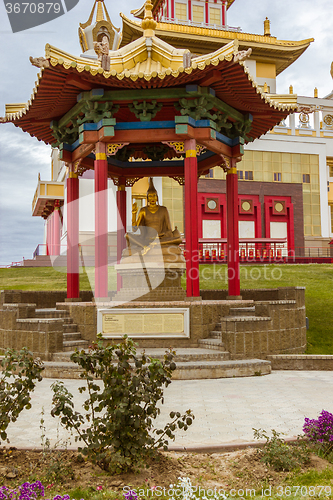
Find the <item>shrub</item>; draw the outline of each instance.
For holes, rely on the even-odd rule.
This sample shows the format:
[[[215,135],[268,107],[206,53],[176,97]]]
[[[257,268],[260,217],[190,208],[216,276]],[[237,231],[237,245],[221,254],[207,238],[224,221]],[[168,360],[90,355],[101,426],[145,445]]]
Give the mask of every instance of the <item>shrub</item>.
[[[327,411],[323,410],[319,415],[318,419],[313,419],[305,418],[305,422],[303,428],[304,433],[309,440],[311,442],[318,448],[323,452],[323,454],[328,456],[333,450],[333,414]]]
[[[50,414],[60,416],[62,425],[67,429],[76,431],[78,435],[75,438],[84,442],[86,447],[78,449],[105,470],[118,472],[140,467],[147,458],[155,455],[158,448],[167,449],[168,439],[174,439],[174,432],[177,428],[185,430],[191,425],[194,417],[190,409],[183,416],[178,412],[170,412],[171,421],[162,429],[154,429],[153,421],[160,413],[159,402],[163,403],[163,388],[170,384],[172,373],[176,366],[173,360],[174,352],[170,350],[165,353],[163,361],[150,359],[144,352],[141,357],[136,356],[134,341],[125,336],[120,344],[105,347],[99,335],[99,340],[87,351],[75,352],[70,358],[84,369],[80,376],[86,381],[86,387],[80,387],[79,392],[88,391],[88,399],[84,402],[85,416],[74,410],[73,396],[60,381],[52,385],[53,393],[53,407]],[[96,382],[96,378],[102,379],[102,387]]]
[[[42,381],[41,371],[44,369],[42,361],[38,358],[34,359],[32,353],[25,348],[18,351],[9,348],[5,353],[4,357],[1,362],[2,369],[0,379],[0,437],[2,441],[7,440],[7,428],[10,422],[15,422],[21,412],[24,408],[31,409],[31,398],[30,394],[34,389],[37,381]]]
[[[258,449],[258,453],[261,459],[265,464],[270,466],[277,471],[289,471],[299,467],[301,467],[309,462],[310,451],[307,446],[303,441],[299,440],[296,444],[290,445],[286,443],[280,438],[281,434],[272,428],[272,437],[268,436],[265,430],[258,429],[254,429],[254,437],[257,439],[265,439],[266,441],[262,449]]]

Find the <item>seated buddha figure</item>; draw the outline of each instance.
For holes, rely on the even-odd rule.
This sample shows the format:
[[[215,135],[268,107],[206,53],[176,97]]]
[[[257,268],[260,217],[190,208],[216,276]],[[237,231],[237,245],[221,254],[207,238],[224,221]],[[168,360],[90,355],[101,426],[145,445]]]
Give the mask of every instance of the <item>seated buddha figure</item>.
[[[172,232],[169,214],[166,207],[158,204],[158,194],[153,184],[152,177],[149,180],[149,187],[147,193],[147,205],[141,208],[136,220],[136,207],[133,211],[133,226],[134,232],[126,234],[129,255],[138,251],[144,255],[155,246],[159,243],[162,248],[174,245],[178,245],[183,241],[177,227]]]

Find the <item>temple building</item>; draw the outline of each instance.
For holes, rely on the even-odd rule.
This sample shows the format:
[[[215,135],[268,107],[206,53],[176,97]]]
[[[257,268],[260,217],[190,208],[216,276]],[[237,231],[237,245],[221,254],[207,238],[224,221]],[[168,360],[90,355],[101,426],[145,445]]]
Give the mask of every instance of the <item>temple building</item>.
[[[145,48],[140,45],[145,32],[145,5],[132,12],[134,19],[130,19],[121,13],[122,29],[116,28],[110,18],[104,2],[96,0],[88,21],[79,27],[79,39],[85,64],[99,60],[104,70],[112,72],[127,71],[128,75],[171,74],[181,59],[185,70],[194,61],[201,70],[208,64],[206,56],[232,44],[242,56],[248,77],[263,99],[288,108],[294,112],[259,138],[248,138],[243,158],[237,165],[239,234],[243,256],[248,256],[255,246],[251,239],[262,240],[260,257],[268,255],[267,249],[272,249],[268,241],[280,240],[278,256],[292,254],[298,256],[317,254],[318,248],[328,251],[333,232],[333,114],[333,94],[320,99],[315,88],[313,97],[298,96],[291,86],[287,95],[277,93],[277,76],[296,61],[313,41],[312,37],[302,41],[280,40],[271,33],[270,22],[266,17],[262,34],[243,33],[241,28],[229,26],[227,20],[229,8],[237,9],[237,0],[152,0],[152,16],[155,21],[154,38],[147,37]],[[45,218],[45,241],[37,253],[58,255],[66,250],[66,178],[69,172],[54,143],[50,181],[39,180],[33,202],[33,215]],[[200,177],[198,185],[198,237],[206,242],[202,259],[225,258],[221,247],[217,248],[213,240],[227,238],[226,170],[214,165]],[[94,170],[86,168],[80,172],[80,212],[79,241],[84,255],[94,255]],[[184,234],[184,185],[174,176],[156,176],[154,180],[161,202],[168,207],[172,224]],[[132,204],[140,207],[144,204],[148,183],[148,177],[136,179],[125,187],[127,202],[126,227],[132,226]],[[117,213],[117,187],[110,177],[108,183],[108,204],[109,208],[108,231],[109,255],[116,255],[116,247]],[[213,69],[200,80],[200,87],[208,88],[221,80],[221,72]],[[65,57],[52,46],[46,49],[52,59]],[[67,54],[64,67],[75,67],[78,60]],[[71,76],[71,83],[84,93],[85,88],[76,76]],[[144,158],[134,153],[128,161],[152,161],[151,155]],[[7,113],[14,114],[19,110],[8,107]],[[126,154],[126,148],[118,151],[116,158],[121,159],[121,151]],[[173,49],[172,57],[166,53],[170,45]],[[177,153],[181,159],[182,148],[180,143]],[[58,124],[52,129],[56,137]],[[112,54],[111,68],[108,53]],[[228,83],[232,86],[232,74]],[[148,60],[143,52],[148,51]],[[223,99],[223,88],[219,96]]]

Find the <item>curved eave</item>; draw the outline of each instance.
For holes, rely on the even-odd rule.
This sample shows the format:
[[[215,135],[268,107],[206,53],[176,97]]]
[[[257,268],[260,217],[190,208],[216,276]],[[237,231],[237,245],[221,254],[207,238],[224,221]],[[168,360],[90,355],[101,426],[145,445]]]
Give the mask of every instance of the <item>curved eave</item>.
[[[260,60],[274,60],[276,64],[276,71],[277,75],[298,59],[314,40],[313,38],[299,41],[291,41],[279,40],[275,37],[258,35],[240,32],[213,29],[197,27],[179,24],[165,23],[158,23],[155,30],[156,36],[177,48],[187,48],[194,53],[206,53],[213,52],[222,45],[229,43],[233,40],[238,40],[239,44],[239,50],[246,50],[251,47],[252,49],[252,57]],[[119,47],[126,46],[134,40],[143,36],[143,31],[141,27],[141,23],[130,20],[124,14],[120,14],[123,20],[122,39]]]
[[[32,96],[26,106],[15,113],[6,113],[6,120],[21,128],[46,143],[50,144],[54,142],[50,127],[50,121],[59,119],[75,106],[78,94],[83,91],[102,87],[108,90],[115,90],[178,87],[190,84],[198,84],[214,70],[220,72],[221,78],[210,86],[215,92],[217,97],[242,113],[251,113],[253,117],[253,125],[249,137],[256,138],[267,132],[290,113],[297,108],[297,97],[287,104],[277,102],[261,91],[253,80],[243,62],[233,63],[233,54],[216,53],[197,64],[194,60],[191,67],[185,69],[181,66],[176,72],[168,69],[160,73],[154,72],[150,74],[138,75],[126,71],[118,74],[115,70],[108,72],[104,71],[91,65],[85,64],[86,60],[78,59],[74,61],[66,60],[65,53],[58,52],[62,56],[57,59],[51,56],[50,67],[42,70]]]

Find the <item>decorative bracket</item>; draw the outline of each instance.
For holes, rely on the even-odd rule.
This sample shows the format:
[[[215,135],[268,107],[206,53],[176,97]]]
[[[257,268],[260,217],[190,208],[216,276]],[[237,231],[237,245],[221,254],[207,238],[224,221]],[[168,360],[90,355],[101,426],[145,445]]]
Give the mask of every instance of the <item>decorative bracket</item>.
[[[111,143],[107,144],[107,156],[112,156],[114,155],[121,149],[129,144],[129,142],[124,142],[126,143]]]
[[[155,100],[149,102],[145,100],[141,102],[137,101],[133,101],[129,106],[130,111],[134,113],[137,118],[144,122],[147,121],[151,121],[162,108],[163,104],[159,103]]]

